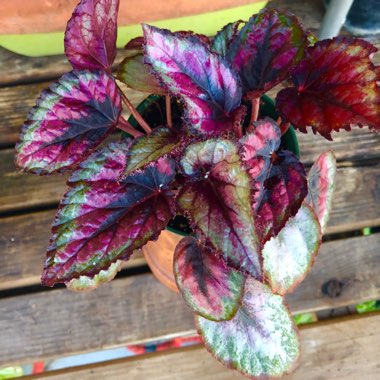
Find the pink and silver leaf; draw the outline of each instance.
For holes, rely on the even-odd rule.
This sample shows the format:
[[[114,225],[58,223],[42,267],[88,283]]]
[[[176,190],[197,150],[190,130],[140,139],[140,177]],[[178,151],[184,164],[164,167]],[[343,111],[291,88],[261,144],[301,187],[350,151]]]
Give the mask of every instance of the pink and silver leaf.
[[[67,24],[64,41],[65,47],[65,53],[69,61],[74,69],[88,69],[92,70],[101,69],[109,70],[116,57],[117,17],[118,16],[119,0],[81,0],[74,10],[72,16]]]
[[[122,151],[126,154],[129,147],[125,142],[119,142],[119,149],[113,144],[112,148],[103,148],[103,151],[95,152],[86,162],[90,169],[87,173],[84,166],[79,169],[83,175],[75,175],[75,179],[84,179],[71,183],[68,191],[60,202],[59,209],[53,224],[51,238],[42,279],[44,285],[51,286],[59,282],[67,282],[74,278],[85,276],[93,277],[103,269],[107,269],[112,263],[119,259],[127,260],[135,249],[140,248],[150,240],[154,240],[165,227],[170,219],[174,217],[174,198],[170,188],[175,175],[175,164],[174,160],[167,158],[160,159],[146,168],[120,180],[116,179],[114,174],[109,174],[102,166],[108,162],[115,162],[116,155],[112,161],[109,154],[112,151],[118,154]],[[94,181],[86,181],[85,174],[94,170],[91,160],[99,163],[98,173],[93,175],[99,179]]]
[[[244,91],[251,94],[252,97],[259,97],[267,91],[288,77],[291,69],[302,56],[304,50],[308,45],[308,35],[295,16],[286,12],[273,9],[265,9],[253,16],[241,29],[230,45],[228,51],[228,58],[239,72],[243,83]]]
[[[261,379],[278,378],[293,371],[297,365],[300,352],[300,346],[296,327],[281,296],[273,294],[268,286],[251,278],[247,278],[241,306],[235,315],[231,320],[219,322],[211,321],[200,316],[196,316],[196,323],[207,350],[219,361],[226,366],[236,370],[252,379]]]
[[[242,93],[238,74],[231,68],[230,64],[217,54],[211,52],[209,48],[195,35],[184,36],[181,32],[175,33],[147,25],[143,25],[144,34],[146,43],[145,48],[145,62],[151,66],[154,73],[170,93],[181,98],[185,105],[185,120],[193,132],[210,135],[219,134],[227,130],[232,130],[235,115],[233,111],[239,107]]]
[[[317,216],[321,226],[322,232],[324,231],[329,219],[332,203],[336,170],[336,159],[334,154],[331,150],[321,154],[314,163],[308,174],[308,182],[309,192],[306,201],[314,210]]]
[[[251,193],[252,189],[249,175],[244,168],[238,153],[238,147],[234,142],[220,138],[191,144],[185,151],[180,163],[183,174],[189,179],[180,191],[177,197],[177,204],[182,213],[189,217],[194,229],[201,231],[214,248],[219,252],[228,264],[253,276],[258,279],[262,278],[260,247],[256,231],[251,203]]]
[[[281,130],[273,120],[266,118],[252,124],[254,131],[246,135],[239,141],[241,158],[250,175],[254,192],[253,203],[256,229],[262,244],[279,232],[289,218],[295,215],[307,194],[307,185],[306,174],[303,165],[295,155],[288,151],[279,151],[281,139]]]
[[[301,283],[306,276],[312,265],[318,252],[322,236],[321,229],[316,215],[310,206],[304,203],[298,211],[297,214],[289,219],[276,237],[272,237],[269,241],[266,242],[262,250],[264,274],[273,292],[278,294],[283,295],[292,291]]]
[[[57,81],[50,85],[48,89],[43,91],[30,112],[27,120],[24,124],[20,136],[20,142],[16,145],[17,156],[16,160],[17,166],[26,171],[42,175],[57,172],[62,172],[75,167],[89,155],[108,135],[116,127],[121,111],[121,99],[119,91],[113,78],[103,71],[74,71],[64,75]]]
[[[175,250],[174,259],[174,273],[177,286],[185,301],[192,310],[194,312],[208,319],[215,321],[229,320],[233,317],[240,306],[240,301],[243,295],[245,276],[238,271],[227,266],[218,256],[217,252],[203,245],[192,237],[185,237],[178,244]]]
[[[307,127],[311,127],[314,133],[318,133],[327,139],[332,140],[331,133],[342,129],[349,130],[355,125],[361,127],[366,126],[375,131],[380,131],[380,89],[378,85],[380,78],[380,72],[370,59],[378,49],[370,43],[360,39],[340,36],[335,38],[317,42],[314,46],[308,48],[305,57],[292,72],[293,87],[289,87],[280,91],[276,99],[276,105],[283,120],[289,122],[302,132],[307,133]]]

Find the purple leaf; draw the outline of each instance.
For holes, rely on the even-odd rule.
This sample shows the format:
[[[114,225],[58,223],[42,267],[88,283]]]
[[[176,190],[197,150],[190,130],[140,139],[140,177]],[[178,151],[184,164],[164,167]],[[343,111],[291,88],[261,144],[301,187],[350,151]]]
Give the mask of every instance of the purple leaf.
[[[234,40],[238,33],[238,29],[242,21],[236,21],[226,25],[218,32],[213,40],[211,47],[211,50],[216,53],[223,57],[227,56],[230,44]]]
[[[74,69],[109,69],[114,61],[116,54],[117,19],[119,4],[119,0],[82,0],[75,9],[66,27],[64,43],[65,45],[65,53]]]
[[[44,285],[50,286],[58,282],[67,282],[74,278],[85,276],[93,277],[118,259],[127,260],[135,249],[140,248],[150,240],[155,239],[170,219],[174,216],[173,195],[169,187],[175,176],[175,161],[164,157],[145,169],[118,181],[116,177],[119,170],[123,172],[125,168],[117,168],[116,173],[109,169],[118,161],[121,151],[126,155],[130,142],[117,142],[95,153],[82,165],[78,173],[74,172],[70,182],[71,186],[61,202],[54,222],[42,279]],[[98,166],[98,173],[94,170]]]
[[[121,109],[121,103],[120,94],[113,79],[103,71],[73,71],[62,76],[58,81],[51,84],[48,89],[43,91],[37,100],[36,105],[30,112],[21,132],[20,141],[16,147],[17,153],[17,165],[25,171],[40,174],[49,174],[55,172],[63,172],[74,167],[88,156],[94,148],[102,142],[117,124]]]
[[[80,276],[79,278],[75,278],[71,280],[65,284],[68,289],[75,292],[84,292],[91,291],[97,288],[101,285],[112,281],[117,274],[123,267],[125,261],[119,260],[113,263],[106,269],[101,271],[93,277],[85,276]]]
[[[333,151],[327,151],[329,152],[322,153],[315,162],[309,172],[308,178],[309,193],[305,201],[314,209],[320,223],[322,231],[323,232],[327,224],[329,218],[332,202],[336,169],[336,160]]]
[[[174,33],[143,24],[146,43],[145,57],[146,63],[150,64],[155,73],[162,83],[173,94],[182,98],[186,106],[185,119],[194,131],[210,134],[220,133],[226,130],[231,130],[234,120],[234,111],[239,107],[241,99],[241,89],[237,73],[231,69],[230,64],[216,54],[210,52],[209,47],[202,43],[200,39],[192,35],[184,37],[181,33]]]
[[[243,293],[245,278],[241,273],[229,267],[217,256],[216,252],[203,246],[193,237],[185,237],[178,244],[175,250],[174,259],[174,272],[177,286],[186,302],[194,312],[210,320],[219,321],[231,319],[236,313],[240,305],[240,301]]]
[[[266,242],[263,248],[262,253],[264,261],[264,272],[273,292],[282,295],[292,291],[301,283],[306,276],[312,265],[318,252],[322,237],[321,230],[317,217],[311,207],[304,203],[298,211],[296,215],[288,220],[277,236],[272,238]]]
[[[192,180],[182,187],[177,198],[177,203],[182,212],[191,219],[193,228],[202,232],[216,250],[220,252],[227,263],[238,269],[242,269],[260,280],[262,272],[259,251],[259,244],[256,234],[251,203],[251,186],[250,179],[241,162],[236,145],[231,141],[223,139],[211,139],[206,141],[192,144],[186,150],[180,163],[183,173]]]
[[[378,49],[367,41],[340,36],[335,38],[318,42],[313,46],[307,49],[306,56],[292,72],[292,79],[294,86],[282,90],[277,94],[276,103],[282,118],[291,123],[302,132],[306,133],[306,127],[310,126],[315,133],[319,133],[327,139],[332,140],[331,133],[343,129],[350,130],[352,125],[367,126],[372,130],[380,131],[380,88],[377,83],[380,79],[380,70],[371,62],[371,57]]]
[[[139,169],[160,158],[169,154],[181,145],[181,141],[180,136],[172,129],[162,127],[154,129],[150,135],[140,137],[134,140],[132,145],[128,153],[128,162],[125,174],[129,174],[135,170]]]
[[[296,17],[288,13],[272,9],[265,9],[258,14],[253,16],[243,27],[235,39],[230,45],[228,52],[228,56],[233,65],[239,72],[242,79],[245,92],[252,93],[252,97],[259,97],[271,88],[282,81],[289,75],[289,71],[302,56],[304,50],[308,44],[308,36]]]
[[[271,237],[277,235],[288,219],[296,214],[308,192],[306,174],[303,166],[296,156],[288,151],[277,151],[280,145],[281,131],[273,120],[267,118],[253,124],[255,129],[253,133],[248,134],[240,140],[241,146],[240,153],[243,161],[251,176],[255,192],[254,199],[255,223],[262,245]]]
[[[296,366],[300,351],[300,347],[297,334],[297,330],[284,302],[282,297],[272,293],[269,287],[249,277],[245,285],[245,291],[242,301],[242,305],[232,319],[228,321],[214,322],[196,315],[196,323],[207,349],[215,358],[228,367],[232,368],[253,379],[262,379],[277,378],[292,371]]]

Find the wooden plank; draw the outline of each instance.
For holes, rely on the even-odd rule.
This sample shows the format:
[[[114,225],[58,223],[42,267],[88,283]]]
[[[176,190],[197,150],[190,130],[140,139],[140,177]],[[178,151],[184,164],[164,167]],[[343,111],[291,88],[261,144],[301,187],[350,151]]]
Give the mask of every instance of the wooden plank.
[[[37,98],[42,90],[47,88],[51,82],[43,82],[41,83],[0,88],[0,120],[2,120],[2,133],[0,137],[0,147],[5,146],[9,147],[17,142],[21,127],[27,118],[30,108],[34,106]],[[126,89],[125,86],[122,86],[130,100],[136,107],[147,95],[130,89]],[[124,113],[125,118],[129,116],[129,113]]]
[[[380,224],[380,164],[368,167],[341,167],[338,172],[331,219],[327,229],[327,233],[356,229]],[[14,166],[14,151],[10,149],[0,151],[0,160],[2,164],[0,168],[0,212],[22,209],[32,207],[38,207],[57,204],[66,190],[65,177],[58,175],[43,177],[17,172]]]
[[[159,285],[150,274],[117,279],[91,293],[79,294],[62,289],[7,298],[0,300],[0,342],[7,342],[0,345],[0,365],[30,362],[65,355],[128,344],[141,341],[150,341],[167,336],[176,336],[194,332],[192,315],[180,296]],[[380,256],[378,250],[380,243],[380,233],[370,236],[341,240],[324,244],[314,267],[305,281],[293,294],[289,295],[288,300],[293,313],[343,306],[367,300],[380,298]],[[331,279],[335,279],[343,284],[340,295],[331,298],[323,294],[321,286]]]
[[[0,264],[0,290],[22,286],[38,284],[45,255],[45,251],[50,237],[50,227],[55,214],[56,210],[44,211],[1,218],[0,223]],[[331,270],[335,270],[337,264],[339,269],[344,275],[339,276],[345,283],[349,282],[349,277],[352,273],[341,267],[338,263],[343,263],[350,268],[357,266],[356,258],[352,265],[345,257],[347,250],[357,258],[361,258],[363,248],[359,240],[354,239],[352,247],[350,239],[348,244],[341,241],[330,243],[324,243],[318,262],[324,262],[321,266],[331,267],[331,262],[332,258],[326,252],[333,251],[336,262]],[[308,281],[306,286],[311,286],[310,293],[312,292],[316,282],[321,287],[326,278],[328,272],[324,275],[320,276],[311,272],[318,278]],[[370,240],[368,259],[376,257],[376,242],[380,247],[380,242],[374,241]],[[138,266],[146,263],[141,256],[138,257],[132,256],[130,266]],[[329,278],[334,278],[334,272],[331,272]],[[345,218],[342,214],[341,218]]]
[[[299,366],[294,373],[285,377],[286,380],[329,380],[333,379],[356,380],[360,378],[371,380],[378,379],[380,367],[377,349],[380,338],[380,312],[356,317],[334,319],[330,321],[318,323],[308,326],[301,326],[300,335],[302,350]],[[129,380],[151,379],[160,380],[191,380],[195,379],[204,380],[233,380],[246,379],[242,375],[225,367],[216,361],[201,344],[195,346],[171,350],[89,365],[44,373],[37,376],[31,376],[26,379],[51,379],[60,380],[79,379],[83,380],[104,379],[120,380],[125,379],[127,374]]]
[[[0,150],[0,212],[18,210],[30,207],[39,207],[45,205],[53,205],[58,203],[58,201],[63,195],[66,189],[65,183],[67,176],[57,175],[45,177],[42,178],[35,175],[18,172],[15,167],[14,162],[14,155],[15,153],[13,149]]]
[[[56,210],[44,211],[14,216],[1,219],[0,226],[0,250],[2,253],[0,256],[0,290],[38,284],[40,281],[40,277],[45,257],[46,248],[48,244],[50,235],[50,226],[55,216]],[[146,265],[145,259],[141,253],[136,252],[126,264],[126,268],[131,268]]]

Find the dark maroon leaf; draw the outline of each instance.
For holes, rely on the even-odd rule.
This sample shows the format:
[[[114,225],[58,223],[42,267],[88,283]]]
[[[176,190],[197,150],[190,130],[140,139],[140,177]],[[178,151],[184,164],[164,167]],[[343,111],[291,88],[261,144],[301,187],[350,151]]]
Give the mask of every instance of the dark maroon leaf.
[[[229,47],[228,52],[228,56],[233,65],[239,72],[242,79],[245,92],[251,93],[253,97],[258,97],[282,81],[289,75],[289,71],[302,56],[304,50],[308,44],[308,36],[296,17],[289,13],[272,9],[265,9],[259,13],[253,16],[242,28],[239,33]]]
[[[202,245],[194,237],[185,237],[178,244],[175,250],[174,261],[174,272],[177,286],[189,307],[196,313],[211,320],[218,321],[231,319],[235,314],[239,307],[244,288],[245,278],[240,272],[227,266],[217,255],[215,251],[209,249]]]
[[[241,88],[237,73],[231,69],[230,64],[218,55],[210,52],[209,47],[202,43],[200,39],[192,35],[184,37],[181,33],[173,33],[144,24],[143,28],[146,41],[145,54],[146,63],[150,64],[154,72],[169,92],[182,98],[186,106],[185,119],[194,131],[206,134],[215,134],[232,129],[235,116],[233,112],[239,107],[241,99]]]
[[[251,188],[250,177],[244,168],[239,156],[237,146],[231,141],[223,139],[211,139],[206,141],[192,144],[186,150],[180,164],[184,174],[192,179],[181,189],[177,199],[177,203],[183,213],[191,219],[193,228],[201,231],[216,250],[220,252],[227,262],[238,269],[242,269],[256,278],[261,278],[261,260],[259,254],[259,243],[256,233],[251,203]]]
[[[20,137],[21,141],[16,145],[17,155],[17,165],[24,170],[38,174],[48,174],[56,172],[61,172],[74,167],[88,156],[94,148],[102,142],[117,124],[121,109],[121,98],[114,79],[103,71],[74,71],[62,76],[58,81],[53,83],[48,89],[43,91],[37,100],[36,105],[30,112],[27,120],[23,126]]]
[[[378,50],[371,44],[363,40],[340,36],[333,39],[318,42],[313,46],[307,49],[306,56],[292,72],[293,87],[287,88],[280,91],[277,96],[276,102],[282,118],[291,123],[302,132],[306,132],[306,127],[311,126],[314,133],[318,133],[330,140],[332,131],[338,131],[342,129],[350,130],[352,125],[367,126],[371,129],[380,131],[380,89],[376,82],[380,80],[380,70],[371,62],[371,56]]]
[[[254,199],[255,222],[262,244],[280,231],[290,217],[296,214],[308,192],[306,174],[303,166],[296,156],[288,151],[278,151],[280,144],[281,133],[280,129],[274,121],[268,118],[254,123],[254,132],[245,136],[240,140],[241,146],[241,157],[251,176],[255,192]]]
[[[66,29],[64,42],[65,46],[65,53],[74,69],[108,69],[112,64],[116,56],[117,19],[119,4],[119,0],[81,0],[75,9],[70,20],[68,22]]]
[[[164,158],[149,166],[145,169],[127,177],[121,181],[116,178],[125,168],[125,155],[118,167],[121,153],[127,154],[130,142],[117,142],[91,155],[72,176],[70,180],[70,188],[61,202],[53,225],[51,239],[42,279],[44,285],[50,286],[58,282],[67,282],[74,278],[85,276],[92,277],[119,259],[127,260],[135,249],[140,248],[150,240],[154,240],[174,215],[172,194],[169,187],[175,176],[175,163],[172,159]]]

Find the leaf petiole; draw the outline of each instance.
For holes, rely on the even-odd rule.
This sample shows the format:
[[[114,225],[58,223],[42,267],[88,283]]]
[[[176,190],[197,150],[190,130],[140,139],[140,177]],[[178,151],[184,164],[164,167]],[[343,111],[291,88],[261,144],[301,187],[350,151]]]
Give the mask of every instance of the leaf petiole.
[[[137,138],[143,136],[144,136],[144,134],[136,130],[124,117],[120,116],[119,121],[117,125],[117,128],[129,134],[135,138]]]
[[[173,127],[172,118],[171,101],[170,95],[166,94],[168,95],[165,95],[165,99],[166,113],[166,118],[168,127],[171,128]]]
[[[119,86],[120,94],[121,92],[121,97],[124,103],[127,107],[131,113],[132,115],[144,130],[149,134],[153,131],[152,130],[136,109],[129,100],[120,88]]]
[[[251,102],[252,106],[251,115],[250,124],[253,122],[257,121],[259,113],[260,102],[260,98],[258,97],[256,98],[251,98]]]

